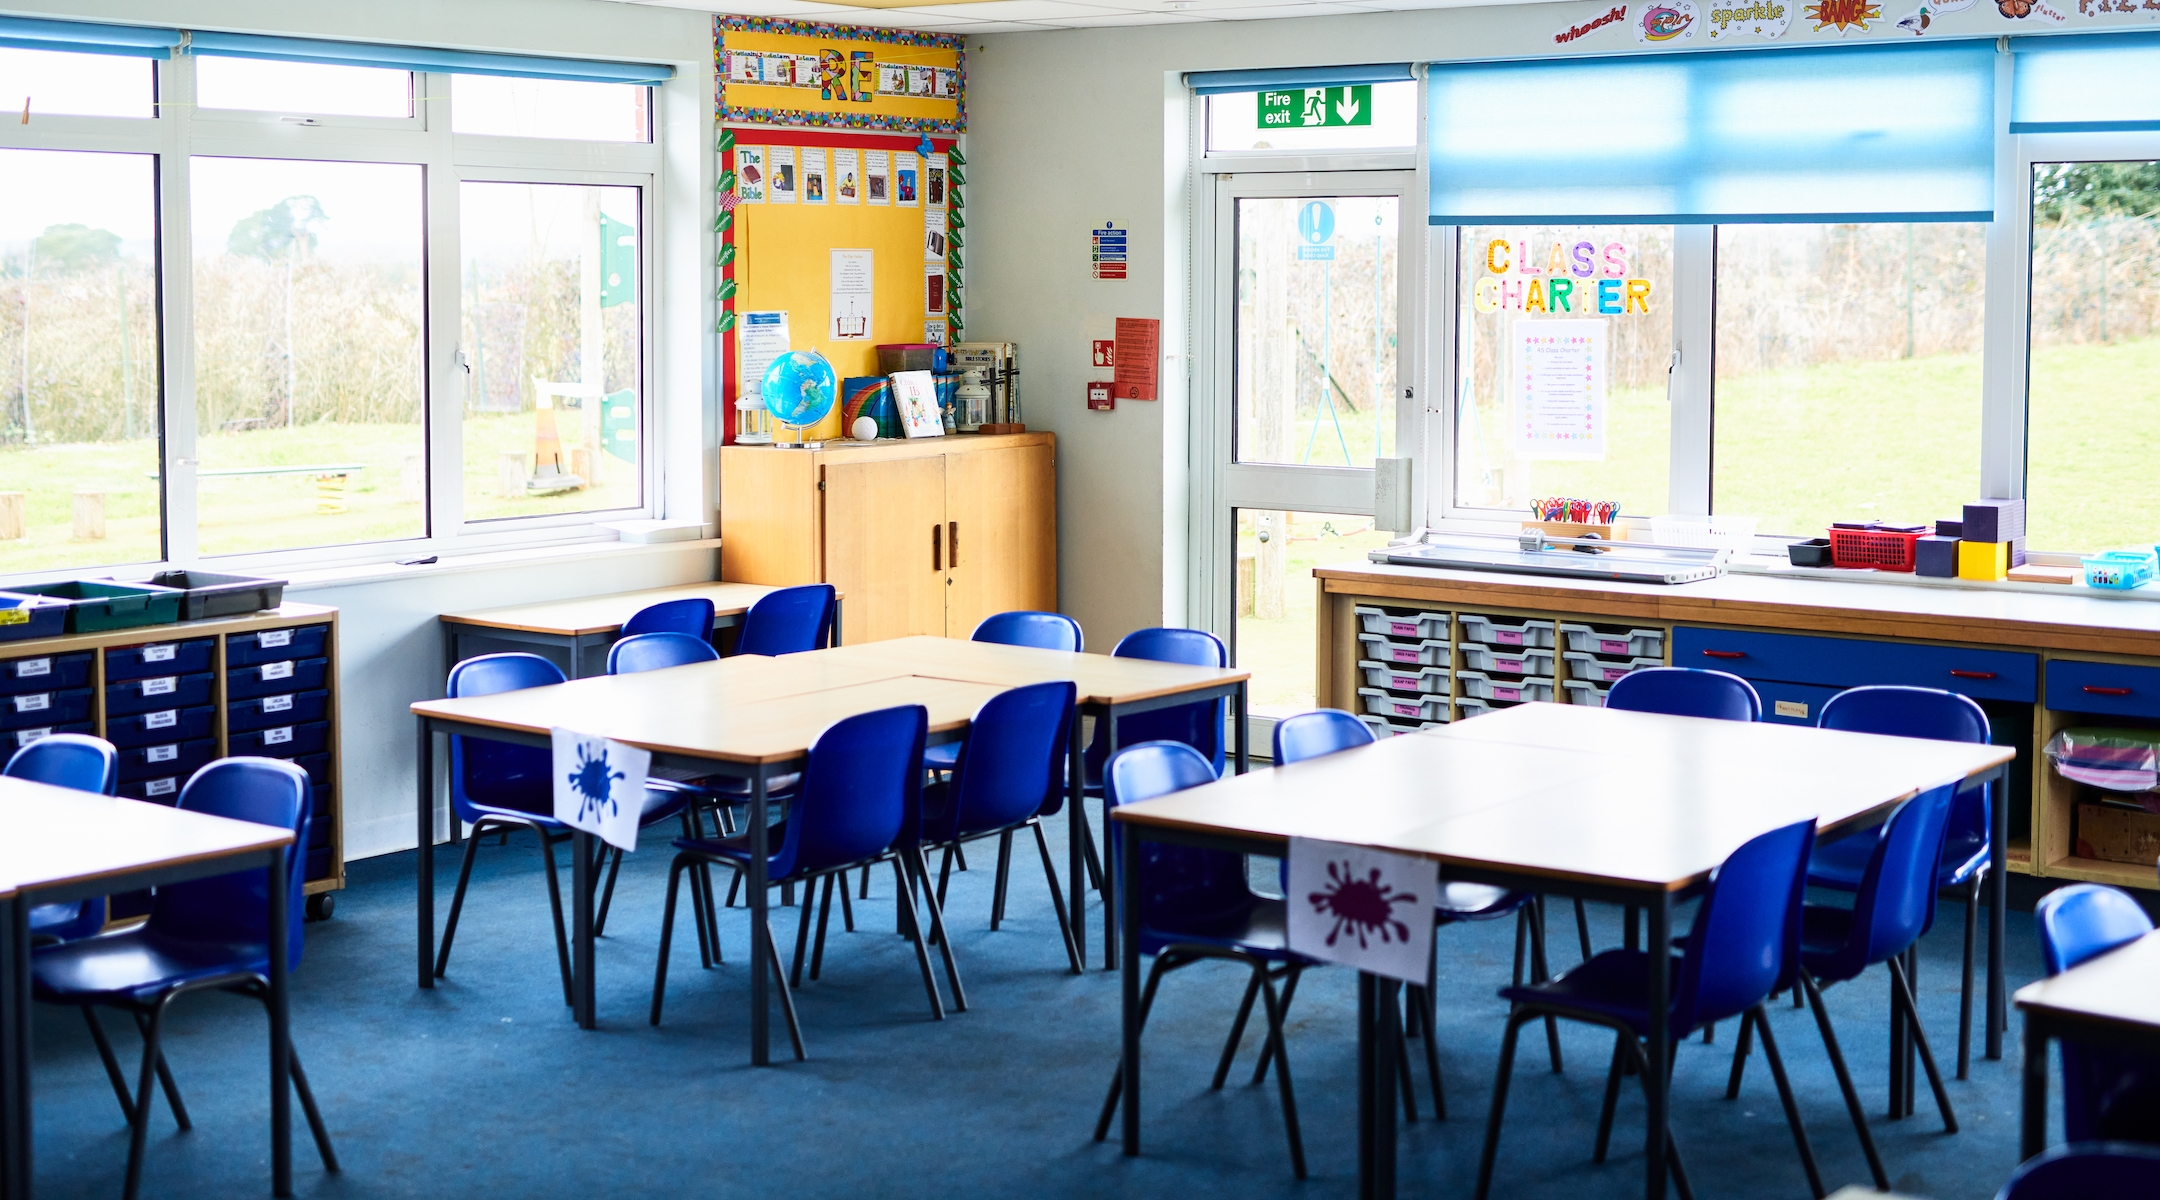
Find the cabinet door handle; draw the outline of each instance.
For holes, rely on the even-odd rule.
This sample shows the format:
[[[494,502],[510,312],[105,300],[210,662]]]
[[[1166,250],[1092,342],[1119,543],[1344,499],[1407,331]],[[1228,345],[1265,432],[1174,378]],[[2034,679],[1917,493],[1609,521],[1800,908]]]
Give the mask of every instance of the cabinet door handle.
[[[942,546],[941,541],[943,533],[943,525],[933,524],[932,531],[932,569],[934,573],[943,571],[942,558]]]
[[[947,558],[948,566],[952,568],[958,568],[958,549],[959,539],[957,522],[948,522],[947,549]]]
[[[1701,651],[1704,656],[1723,659],[1739,659],[1745,657],[1744,652],[1705,649]]]
[[[2132,689],[2125,687],[2110,687],[2091,685],[2084,685],[2082,689],[2084,693],[2109,696],[2128,696],[2132,694]]]
[[[1997,678],[1997,673],[1990,671],[1976,671],[1956,669],[1952,669],[1947,673],[1956,678],[1982,680],[1992,680]]]

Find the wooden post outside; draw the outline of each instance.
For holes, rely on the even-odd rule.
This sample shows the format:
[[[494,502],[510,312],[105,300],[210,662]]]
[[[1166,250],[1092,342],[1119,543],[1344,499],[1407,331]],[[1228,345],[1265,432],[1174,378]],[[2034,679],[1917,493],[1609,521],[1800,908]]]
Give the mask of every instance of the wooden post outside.
[[[498,454],[498,497],[511,498],[524,496],[527,477],[527,455],[514,451],[505,451]]]
[[[26,493],[18,492],[0,492],[0,540],[14,540],[24,538],[27,532],[26,505]]]
[[[106,535],[105,496],[104,492],[79,490],[73,493],[73,537],[77,540],[102,540]]]
[[[574,447],[569,450],[571,473],[584,481],[584,486],[590,488],[597,485],[597,479],[594,473],[598,465],[598,458],[590,449],[583,447]]]

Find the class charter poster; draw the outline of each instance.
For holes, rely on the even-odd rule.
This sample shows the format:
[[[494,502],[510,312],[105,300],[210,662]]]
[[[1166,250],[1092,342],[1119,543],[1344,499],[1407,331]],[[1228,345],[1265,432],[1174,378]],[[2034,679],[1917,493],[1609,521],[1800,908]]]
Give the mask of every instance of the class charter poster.
[[[1574,320],[1520,320],[1511,327],[1509,379],[1512,451],[1519,457],[1535,460],[1603,460],[1606,456],[1608,338],[1606,321],[1599,319]]]

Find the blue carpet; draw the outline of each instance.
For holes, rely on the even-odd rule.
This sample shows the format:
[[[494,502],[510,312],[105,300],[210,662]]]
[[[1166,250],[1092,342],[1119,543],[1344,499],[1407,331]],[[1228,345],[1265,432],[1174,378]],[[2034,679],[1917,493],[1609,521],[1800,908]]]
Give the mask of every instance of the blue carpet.
[[[835,912],[822,978],[797,992],[811,1061],[792,1063],[776,1005],[774,1069],[747,1066],[745,910],[722,914],[726,965],[701,972],[688,913],[680,915],[664,1025],[645,1023],[668,857],[662,837],[628,859],[598,958],[599,1031],[577,1031],[561,1001],[537,853],[529,838],[483,848],[448,977],[430,992],[413,987],[412,854],[353,863],[333,921],[310,925],[294,1006],[296,1039],[343,1156],[343,1176],[323,1173],[295,1106],[296,1191],[300,1196],[637,1196],[784,1193],[793,1196],[1007,1196],[1346,1197],[1355,1194],[1355,977],[1341,970],[1309,974],[1291,1015],[1290,1054],[1313,1178],[1300,1185],[1290,1173],[1274,1086],[1248,1087],[1256,1035],[1221,1093],[1206,1086],[1244,976],[1235,966],[1201,965],[1168,978],[1148,1032],[1144,1156],[1132,1161],[1089,1138],[1115,1059],[1118,977],[1068,974],[1033,849],[1019,846],[1004,930],[987,931],[994,842],[975,847],[972,871],[955,875],[949,908],[971,1009],[932,1023],[909,944],[895,936],[892,875],[879,873],[849,935]],[[196,1124],[180,1134],[160,1099],[149,1143],[144,1194],[153,1198],[269,1195],[266,1038],[258,1005],[212,995],[181,1001],[169,1022],[168,1052]],[[1880,969],[1828,998],[1893,1181],[1901,1192],[1950,1200],[1991,1198],[2017,1161],[2016,1022],[2002,1062],[1975,1057],[1971,1080],[1949,1084],[1963,1133],[1945,1137],[1923,1078],[1915,1118],[1885,1120],[1887,983]],[[1551,1073],[1540,1036],[1525,1030],[1493,1194],[1562,1200],[1641,1196],[1641,1092],[1625,1091],[1611,1161],[1589,1162],[1611,1034],[1563,1025],[1566,1072]],[[1434,1124],[1422,1064],[1417,1071],[1421,1121],[1400,1128],[1402,1195],[1469,1195],[1502,1029],[1514,925],[1503,921],[1446,928],[1440,938],[1441,1053],[1451,1119]],[[1759,1051],[1739,1101],[1722,1099],[1734,1024],[1711,1047],[1692,1041],[1680,1053],[1673,1122],[1699,1196],[1805,1198],[1805,1181]],[[128,1143],[119,1110],[78,1016],[49,1008],[37,1017],[37,1184],[43,1197],[116,1197]],[[1829,1187],[1867,1181],[1866,1169],[1810,1016],[1780,1004],[1773,1018]],[[1923,1013],[1945,1072],[1953,1070],[1962,907],[1947,905],[1923,949]],[[2013,913],[2009,937],[2012,988],[2040,973],[2030,916]],[[1574,922],[1561,903],[1551,913],[1557,966],[1576,961]],[[1596,944],[1618,943],[1618,910],[1592,908]],[[456,855],[440,854],[438,913],[446,913]],[[131,1078],[139,1041],[108,1018]],[[792,946],[794,910],[776,910],[781,941]],[[1061,819],[1051,833],[1060,872],[1065,864]]]

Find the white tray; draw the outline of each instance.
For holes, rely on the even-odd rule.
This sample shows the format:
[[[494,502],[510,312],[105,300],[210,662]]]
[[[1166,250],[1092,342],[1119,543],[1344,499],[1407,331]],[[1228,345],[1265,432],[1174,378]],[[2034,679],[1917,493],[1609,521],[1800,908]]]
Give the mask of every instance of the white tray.
[[[1461,646],[1464,668],[1473,671],[1517,675],[1534,675],[1550,677],[1554,675],[1554,651],[1547,649],[1521,649],[1465,643]]]

